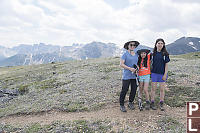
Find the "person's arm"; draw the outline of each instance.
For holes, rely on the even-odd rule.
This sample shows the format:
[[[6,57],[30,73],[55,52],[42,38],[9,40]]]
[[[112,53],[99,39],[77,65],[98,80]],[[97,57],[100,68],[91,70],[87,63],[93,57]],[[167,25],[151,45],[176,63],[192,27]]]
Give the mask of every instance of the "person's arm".
[[[126,61],[121,59],[120,62],[120,67],[122,67],[122,68],[130,70],[130,71],[135,72],[136,69],[134,68],[129,67],[124,64],[125,62]]]
[[[166,63],[165,66],[165,72],[163,77],[161,78],[164,80],[166,80],[167,75],[168,71],[168,63]]]
[[[162,79],[165,80],[166,80],[167,75],[168,71],[168,62],[170,62],[170,59],[168,54],[166,57],[165,55],[165,71],[164,75]]]

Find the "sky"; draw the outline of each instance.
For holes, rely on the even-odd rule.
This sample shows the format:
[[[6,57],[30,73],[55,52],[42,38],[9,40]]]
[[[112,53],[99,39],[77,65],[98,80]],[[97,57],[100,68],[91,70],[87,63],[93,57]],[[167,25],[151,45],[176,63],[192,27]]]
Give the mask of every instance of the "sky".
[[[74,43],[85,44],[95,41],[107,43],[114,43],[123,48],[124,43],[131,40],[137,40],[143,45],[153,47],[156,39],[159,38],[163,38],[167,44],[171,43],[181,37],[200,37],[200,0],[0,0],[0,46],[11,47],[21,44],[36,44],[41,43],[64,46],[68,46]]]

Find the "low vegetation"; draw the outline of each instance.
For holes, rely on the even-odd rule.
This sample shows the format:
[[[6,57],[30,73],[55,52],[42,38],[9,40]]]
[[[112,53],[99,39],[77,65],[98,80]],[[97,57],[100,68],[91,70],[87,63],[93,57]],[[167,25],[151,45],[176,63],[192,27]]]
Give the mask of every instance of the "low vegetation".
[[[15,127],[11,125],[8,125],[0,124],[0,132],[29,132],[27,133],[44,132],[65,132],[72,133],[76,132],[83,133],[83,132],[90,133],[94,133],[99,132],[103,133],[112,132],[111,128],[112,128],[111,122],[107,120],[103,120],[91,121],[91,122],[84,120],[77,120],[73,121],[64,121],[66,122],[60,121],[56,121],[48,125],[42,125],[38,123],[31,124],[23,127]]]
[[[70,61],[58,63],[28,66],[21,66],[4,68],[0,68],[0,90],[10,90],[17,89],[20,94],[16,97],[5,102],[0,101],[0,117],[4,117],[12,115],[29,114],[36,114],[41,112],[45,112],[53,110],[68,112],[95,111],[100,109],[105,106],[114,103],[118,103],[119,96],[121,89],[121,76],[122,70],[119,66],[119,57],[113,58],[90,59],[79,61]],[[199,81],[200,77],[200,64],[199,53],[194,53],[192,54],[176,56],[171,56],[171,61],[169,64],[169,71],[168,76],[169,76],[167,84],[169,91],[166,92],[165,103],[171,107],[185,107],[185,101],[191,101],[189,100],[200,101],[200,95]],[[106,121],[81,121],[55,122],[49,125],[41,125],[39,122],[25,127],[14,127],[10,125],[0,124],[0,131],[11,132],[70,132],[74,131],[79,132],[112,132],[113,125],[111,124],[110,120]],[[160,130],[158,131],[175,132],[184,132],[186,127],[168,114],[157,122],[157,126]],[[159,102],[159,89],[157,89],[156,102]],[[122,128],[119,132],[125,132],[130,129]],[[151,132],[154,132],[153,128]],[[158,132],[157,128],[155,132]]]

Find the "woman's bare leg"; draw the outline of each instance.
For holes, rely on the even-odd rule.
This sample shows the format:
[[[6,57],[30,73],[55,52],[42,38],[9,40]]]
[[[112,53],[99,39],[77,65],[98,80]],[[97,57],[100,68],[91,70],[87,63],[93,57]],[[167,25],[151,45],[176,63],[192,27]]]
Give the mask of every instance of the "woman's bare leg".
[[[166,83],[165,82],[161,82],[160,85],[160,101],[164,101],[165,91]]]
[[[151,93],[151,101],[154,101],[155,99],[155,92],[157,88],[157,82],[152,82]]]

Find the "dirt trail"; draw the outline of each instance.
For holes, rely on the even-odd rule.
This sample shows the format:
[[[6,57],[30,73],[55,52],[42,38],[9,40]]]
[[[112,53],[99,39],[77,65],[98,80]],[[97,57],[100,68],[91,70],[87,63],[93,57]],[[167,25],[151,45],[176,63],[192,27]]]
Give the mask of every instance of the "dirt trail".
[[[118,104],[114,104],[105,107],[100,110],[96,111],[86,112],[65,112],[51,111],[51,112],[34,115],[27,115],[17,116],[17,115],[0,118],[0,122],[13,125],[17,124],[18,125],[25,125],[33,123],[39,123],[42,125],[50,124],[51,122],[59,120],[63,121],[67,121],[67,120],[71,121],[76,120],[95,120],[108,119],[112,121],[116,121],[122,123],[127,123],[136,127],[137,127],[137,124],[142,125],[146,125],[143,127],[148,129],[147,130],[151,128],[156,126],[156,122],[159,118],[164,116],[166,115],[171,117],[177,120],[183,124],[187,123],[186,122],[186,109],[184,108],[172,108],[168,106],[164,106],[166,107],[166,111],[164,112],[159,110],[153,111],[155,110],[149,110],[139,111],[136,107],[136,109],[132,111],[127,109],[126,113],[121,112],[119,109],[119,105]]]

